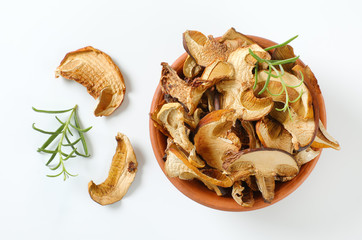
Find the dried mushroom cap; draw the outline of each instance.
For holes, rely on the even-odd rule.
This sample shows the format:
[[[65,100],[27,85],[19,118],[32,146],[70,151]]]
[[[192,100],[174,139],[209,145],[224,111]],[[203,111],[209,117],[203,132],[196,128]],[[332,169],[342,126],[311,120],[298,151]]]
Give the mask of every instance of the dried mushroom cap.
[[[216,169],[199,169],[190,163],[187,157],[183,151],[174,144],[173,144],[168,148],[167,152],[168,156],[171,153],[175,155],[175,157],[182,161],[189,169],[188,171],[192,171],[196,175],[198,179],[205,183],[205,184],[218,186],[223,187],[231,187],[233,183],[233,180],[226,175],[224,174],[220,171]]]
[[[203,94],[207,89],[216,83],[212,81],[202,81],[199,79],[195,79],[191,82],[187,82],[181,79],[177,74],[175,70],[170,67],[167,63],[161,63],[162,67],[162,74],[160,82],[161,87],[164,94],[168,94],[174,98],[175,98],[185,106],[188,110],[188,114],[191,115],[193,114]]]
[[[228,133],[231,129],[236,119],[235,111],[228,109],[224,109],[220,110],[214,111],[205,116],[199,123],[194,139],[195,144],[197,153],[201,155],[208,165],[217,169],[222,170],[223,158],[225,153],[229,151],[238,151],[239,147],[235,145],[233,141],[227,138]]]
[[[239,47],[243,47],[255,44],[255,42],[243,34],[238,32],[233,28],[230,28],[221,38],[219,41],[222,43],[223,43],[229,47],[230,48],[235,49]]]
[[[235,201],[240,205],[244,207],[252,207],[254,204],[253,192],[250,188],[246,186],[247,187],[242,186],[242,185],[241,181],[236,181],[233,186],[232,191],[232,196]]]
[[[276,48],[272,54],[272,59],[275,60],[282,60],[291,58],[295,57],[294,51],[292,47],[290,45],[287,45],[283,46]],[[285,71],[291,72],[293,67],[297,64],[295,62],[293,63],[284,64],[282,65]]]
[[[287,111],[283,112],[284,111],[278,111],[274,109],[270,112],[270,116],[272,117],[282,124],[287,131],[292,135],[292,141],[294,149],[299,151],[304,149],[311,145],[311,144],[315,138],[317,129],[315,119],[309,119],[305,120],[300,117],[290,108],[290,116]],[[282,104],[276,103],[276,108],[282,108]]]
[[[211,36],[207,37],[203,34],[201,32],[189,30],[183,33],[183,44],[185,49],[188,54],[194,58],[198,65],[205,67],[209,65],[216,60],[226,61],[229,52],[228,48],[223,44],[217,41],[213,38]]]
[[[163,105],[159,112],[158,112],[156,117],[158,122],[164,127],[172,138],[174,142],[182,148],[189,154],[193,151],[195,147],[189,139],[189,134],[190,130],[185,126],[185,115],[186,115],[182,106],[180,103],[168,103]],[[196,157],[188,158],[196,167],[204,167],[205,163],[200,159]]]
[[[293,156],[286,152],[281,150],[265,148],[265,149],[244,150],[237,153],[228,155],[225,159],[223,165],[224,169],[230,173],[249,171],[250,175],[254,175],[259,189],[265,201],[270,202],[274,199],[275,177],[293,177],[297,175],[299,171],[298,165]]]
[[[338,142],[327,132],[321,120],[319,120],[319,126],[316,137],[311,145],[312,147],[319,148],[332,148],[338,150],[340,150],[340,146]]]
[[[217,60],[213,62],[213,63],[206,67],[201,77],[202,80],[207,81],[212,81],[226,79],[232,79],[234,76],[234,70],[233,66],[229,63],[223,61]]]
[[[295,156],[295,158],[299,166],[301,166],[306,163],[316,158],[321,152],[321,150],[314,150],[310,147],[306,149],[297,153]]]
[[[191,79],[198,75],[202,70],[202,67],[198,65],[194,59],[190,56],[188,55],[184,63],[183,68],[183,72],[184,76]]]
[[[114,154],[108,177],[102,184],[98,185],[94,184],[92,180],[88,185],[88,190],[91,197],[94,201],[102,205],[106,205],[114,203],[122,199],[127,192],[136,175],[138,165],[134,151],[130,142],[126,135],[118,133],[116,137],[117,145],[115,156]]]
[[[94,112],[95,116],[107,116],[114,112],[121,104],[124,98],[125,91],[126,89],[121,71],[108,55],[101,51],[90,46],[66,54],[59,67],[57,68],[55,73],[56,77],[62,76],[67,79],[74,80],[86,87],[89,94],[96,99],[98,99],[98,104]]]
[[[290,101],[295,101],[298,97],[302,91],[302,95],[299,100],[294,103],[290,103],[290,106],[298,116],[304,119],[310,119],[314,117],[312,102],[312,97],[308,89],[303,82],[300,86],[301,81],[294,75],[287,72],[285,72],[283,76],[283,80],[287,85],[292,86],[299,86],[294,88],[287,87],[288,96]],[[264,97],[272,97],[273,101],[285,103],[286,96],[284,91],[281,95],[277,96],[283,89],[280,78],[274,78],[272,75],[269,80],[268,91],[265,91],[259,96]],[[254,91],[257,93],[262,89],[265,83],[268,78],[268,73],[261,71],[258,74],[258,82],[257,87]],[[275,75],[274,70],[271,74]]]
[[[262,119],[258,121],[255,127],[256,131],[257,134],[261,142],[264,147],[280,149],[285,151],[292,154],[293,150],[292,137],[290,133],[286,130],[284,128],[282,124],[281,124],[277,121],[267,116]]]

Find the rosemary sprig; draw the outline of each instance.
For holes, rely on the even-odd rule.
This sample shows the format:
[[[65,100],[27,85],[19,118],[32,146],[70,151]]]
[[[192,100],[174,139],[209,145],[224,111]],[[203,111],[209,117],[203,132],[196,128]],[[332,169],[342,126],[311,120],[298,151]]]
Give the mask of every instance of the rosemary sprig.
[[[256,88],[258,81],[258,67],[259,63],[266,63],[268,66],[268,71],[263,71],[268,74],[267,78],[263,87],[258,94],[259,95],[266,91],[273,96],[280,96],[284,91],[285,95],[285,103],[283,108],[276,108],[277,111],[281,111],[285,112],[287,109],[291,119],[292,119],[291,112],[290,113],[289,103],[294,103],[298,101],[301,97],[303,93],[302,89],[297,98],[293,100],[290,100],[287,88],[296,88],[302,85],[304,81],[304,77],[302,72],[300,71],[301,76],[300,83],[294,86],[289,85],[284,82],[283,77],[285,73],[282,65],[289,63],[293,63],[300,57],[298,56],[288,59],[280,60],[269,60],[261,58],[257,55],[250,49],[249,50],[250,55],[254,57],[258,61],[255,65],[255,78],[253,88],[254,89]],[[268,88],[269,82],[271,77],[275,78],[279,78],[282,86],[281,92],[276,94],[270,92]],[[280,47],[285,46],[299,36],[297,35],[283,43],[266,48],[263,50],[268,51]],[[275,66],[279,66],[279,70],[275,67]],[[273,70],[276,74],[272,74]]]
[[[55,116],[56,120],[60,123],[60,127],[54,131],[46,131],[36,127],[34,122],[32,128],[37,131],[51,136],[44,142],[44,144],[36,151],[51,154],[49,159],[46,164],[50,169],[54,171],[60,168],[62,169],[59,173],[52,175],[46,175],[49,177],[55,177],[59,176],[63,174],[65,180],[70,176],[77,176],[70,173],[66,170],[65,165],[65,161],[76,156],[89,157],[87,145],[84,137],[84,133],[90,130],[92,127],[87,128],[83,129],[80,127],[79,122],[77,115],[77,104],[73,108],[65,110],[54,111],[42,110],[37,109],[33,107],[32,109],[37,112],[41,113],[54,114],[60,114],[70,112],[68,119],[64,122],[60,120],[57,116]],[[73,135],[71,128],[77,131],[79,138],[73,141],[69,138],[68,134]],[[46,148],[57,139],[58,137],[59,141],[56,145],[55,149],[51,150]],[[76,145],[81,141],[84,154],[83,154],[78,151]],[[57,155],[59,156],[59,162],[54,166],[48,166],[54,160]],[[69,147],[72,149],[70,153],[65,153],[63,149]]]

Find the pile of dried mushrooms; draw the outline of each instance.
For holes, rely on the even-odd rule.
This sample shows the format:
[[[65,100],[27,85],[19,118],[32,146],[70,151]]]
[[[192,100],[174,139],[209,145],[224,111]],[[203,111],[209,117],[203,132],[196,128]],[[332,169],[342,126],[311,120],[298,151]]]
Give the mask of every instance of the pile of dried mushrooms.
[[[320,92],[317,81],[309,68],[295,63],[283,65],[285,72],[283,79],[287,84],[294,85],[300,83],[300,74],[303,73],[305,81],[309,83],[309,88],[303,83],[297,88],[286,89],[290,98],[296,97],[303,90],[301,97],[295,102],[290,104],[288,112],[275,110],[285,102],[285,94],[276,96],[271,92],[279,92],[282,86],[279,78],[270,77],[269,82],[269,91],[265,91],[261,96],[257,94],[267,79],[266,66],[260,64],[250,55],[249,48],[262,59],[286,59],[294,56],[293,49],[288,45],[277,50],[268,52],[249,38],[231,28],[219,40],[196,31],[186,31],[183,35],[183,44],[188,55],[184,63],[182,72],[178,73],[166,63],[162,63],[162,72],[160,82],[164,96],[164,102],[158,106],[156,110],[150,114],[155,126],[168,137],[165,153],[165,169],[168,176],[187,180],[198,179],[219,196],[232,196],[237,203],[245,207],[251,207],[254,203],[253,192],[260,191],[265,202],[273,202],[276,181],[284,182],[293,179],[299,172],[301,166],[318,156],[321,148],[340,148],[338,142],[327,133],[314,107],[313,94]],[[256,77],[255,74],[256,64],[259,69]],[[259,80],[254,87],[255,77]]]

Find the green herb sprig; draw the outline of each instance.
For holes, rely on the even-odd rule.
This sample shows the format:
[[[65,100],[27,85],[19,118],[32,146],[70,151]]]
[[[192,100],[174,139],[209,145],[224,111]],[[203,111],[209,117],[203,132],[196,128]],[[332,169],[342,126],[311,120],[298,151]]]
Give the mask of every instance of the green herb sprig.
[[[294,86],[289,85],[284,82],[283,77],[285,73],[282,64],[294,63],[299,57],[299,56],[287,59],[281,60],[271,60],[263,59],[258,56],[250,49],[249,50],[250,55],[254,57],[258,61],[255,65],[255,79],[253,89],[255,89],[257,85],[258,81],[258,67],[259,63],[266,63],[268,66],[268,71],[263,71],[268,74],[267,78],[263,87],[259,92],[258,95],[262,94],[266,90],[270,95],[275,96],[279,96],[285,92],[285,103],[283,108],[276,108],[277,111],[281,111],[285,112],[287,109],[291,119],[292,119],[291,112],[290,113],[289,103],[294,103],[298,101],[301,97],[303,93],[302,89],[297,98],[293,100],[290,100],[287,88],[296,88],[302,85],[304,81],[304,77],[302,72],[300,71],[301,76],[300,83]],[[271,77],[275,78],[279,78],[282,86],[281,92],[276,94],[270,92],[268,88],[269,82]],[[285,46],[292,41],[298,37],[298,34],[290,39],[281,44],[276,45],[263,49],[267,51],[284,46]],[[275,66],[279,66],[279,70],[275,67]],[[272,74],[273,70],[276,74]]]
[[[34,122],[32,128],[37,131],[51,136],[44,142],[44,144],[36,151],[46,153],[51,155],[49,159],[46,164],[50,169],[54,171],[60,168],[62,169],[59,173],[52,175],[46,175],[49,177],[56,177],[62,174],[64,175],[64,181],[70,176],[77,176],[70,173],[66,170],[65,165],[65,161],[76,156],[89,157],[86,141],[84,137],[84,133],[88,132],[92,127],[90,127],[83,129],[80,127],[78,118],[77,113],[77,104],[73,108],[65,110],[54,111],[42,110],[37,109],[32,107],[33,110],[40,113],[55,114],[59,114],[63,113],[70,112],[68,119],[64,122],[60,120],[57,116],[55,116],[56,120],[60,123],[60,127],[59,127],[54,131],[46,131],[36,127]],[[55,149],[51,150],[47,149],[50,144],[56,140],[54,139],[58,139],[59,141],[56,145]],[[71,129],[76,130],[79,137],[74,141],[72,142],[69,136],[75,136],[71,130]],[[58,154],[59,158],[59,162],[54,166],[49,166],[52,161],[53,161]],[[84,154],[80,153],[76,147],[79,142],[81,142]],[[71,153],[65,153],[63,149],[71,147]]]

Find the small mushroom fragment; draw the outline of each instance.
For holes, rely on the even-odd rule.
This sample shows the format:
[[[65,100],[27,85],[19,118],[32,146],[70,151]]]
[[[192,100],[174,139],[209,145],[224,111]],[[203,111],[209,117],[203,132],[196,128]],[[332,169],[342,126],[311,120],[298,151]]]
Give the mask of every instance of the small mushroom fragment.
[[[239,147],[234,143],[237,137],[232,135],[233,141],[228,138],[229,133],[236,119],[235,111],[231,109],[223,109],[221,110],[213,111],[200,120],[194,139],[195,144],[196,148],[196,152],[201,155],[208,165],[217,169],[222,170],[223,158],[225,153],[230,151],[234,152],[238,151],[241,144],[239,139]]]
[[[88,185],[88,190],[91,198],[96,202],[102,205],[106,205],[114,203],[122,199],[127,192],[136,175],[138,165],[134,151],[130,142],[126,135],[118,133],[116,137],[117,145],[115,156],[114,154],[108,177],[102,184],[98,185],[94,184],[92,180]]]
[[[240,205],[244,207],[252,207],[254,204],[253,192],[250,188],[246,186],[242,186],[242,182],[240,181],[236,181],[233,186],[232,191],[232,196],[235,201]]]
[[[184,152],[174,144],[171,144],[166,151],[167,155],[173,154],[178,159],[182,161],[183,163],[188,169],[186,172],[196,175],[198,180],[200,180],[209,186],[216,185],[214,186],[227,187],[231,187],[233,184],[233,180],[222,172],[216,169],[200,169],[191,164],[188,159]],[[170,168],[170,163],[168,163],[169,167],[168,168],[168,172],[169,176],[176,176],[176,174],[172,174],[171,175],[172,171]],[[185,179],[188,178],[190,179],[191,174],[184,174],[181,176]]]
[[[272,54],[272,59],[275,60],[282,60],[291,58],[295,57],[294,51],[292,47],[290,45],[287,45],[283,46],[276,48]],[[291,72],[293,67],[297,64],[294,62],[295,63],[290,63],[284,64],[282,65],[285,71]]]
[[[250,175],[254,175],[259,189],[265,201],[270,203],[274,199],[275,177],[293,177],[297,175],[299,171],[297,163],[291,154],[281,150],[267,148],[263,149],[244,150],[237,153],[226,155],[223,166],[225,170],[231,174],[239,172],[249,171]]]
[[[260,142],[257,138],[256,136],[257,136],[254,126],[252,122],[243,120],[242,122],[241,120],[241,124],[247,133],[249,138],[249,147],[250,149],[259,148],[261,147],[261,143]]]
[[[126,88],[125,86],[123,77],[119,68],[108,55],[101,51],[90,46],[66,54],[59,67],[57,68],[55,73],[56,77],[62,76],[67,79],[73,80],[81,84],[86,87],[89,94],[96,99],[99,100],[94,112],[95,116],[107,116],[111,114],[120,106],[123,101]]]
[[[282,78],[285,83],[290,86],[299,86],[294,88],[288,87],[287,88],[288,95],[291,102],[298,98],[299,95],[302,91],[302,95],[299,100],[293,103],[289,103],[290,107],[301,117],[304,119],[310,119],[314,117],[312,102],[312,97],[309,90],[303,82],[300,86],[301,81],[294,75],[287,72],[285,72]],[[284,90],[283,89],[280,78],[275,78],[271,76],[269,81],[268,88],[269,91],[265,91],[260,95],[257,96],[264,97],[272,97],[273,101],[285,103],[286,99],[286,95],[284,91],[281,95],[277,95]],[[262,89],[268,77],[268,73],[261,71],[258,74],[258,83],[256,88],[253,92],[258,93]],[[272,73],[274,75],[276,74],[273,70]]]
[[[198,75],[202,70],[202,67],[198,65],[194,59],[190,56],[188,55],[184,63],[183,68],[183,72],[184,76],[190,79],[192,79]]]
[[[292,140],[293,146],[295,150],[300,151],[306,148],[311,145],[315,138],[317,130],[316,123],[315,119],[311,119],[305,120],[300,117],[295,113],[293,109],[290,108],[290,116],[287,111],[278,111],[274,109],[270,112],[270,116],[282,124],[287,131],[292,135]],[[276,108],[282,108],[283,104],[281,103],[275,103]]]
[[[306,163],[316,158],[321,152],[321,150],[314,150],[310,147],[306,149],[297,153],[295,156],[295,158],[299,166],[301,166]]]
[[[234,50],[240,47],[245,47],[250,45],[255,44],[255,42],[243,34],[242,34],[238,32],[233,28],[230,28],[221,38],[219,41],[219,42],[223,43],[230,49],[234,49]]]
[[[340,150],[340,146],[338,142],[327,132],[321,120],[319,120],[319,126],[316,137],[315,138],[311,146],[317,148],[332,148],[338,150]]]
[[[203,81],[198,78],[191,81],[192,82],[187,82],[181,79],[177,74],[175,70],[170,67],[167,63],[161,63],[162,67],[162,73],[161,77],[160,82],[161,87],[164,94],[168,94],[172,97],[177,99],[180,102],[185,105],[188,111],[188,114],[191,115],[193,114],[203,94],[207,89],[216,83],[213,81]]]
[[[233,66],[229,63],[222,61],[217,60],[210,65],[206,67],[201,77],[202,80],[207,81],[212,81],[216,82],[218,80],[228,79],[232,79],[234,76],[234,70]]]
[[[228,48],[223,44],[217,41],[211,36],[207,37],[203,34],[201,32],[189,30],[183,33],[183,44],[186,51],[189,55],[193,57],[198,65],[205,67],[217,60],[225,61],[229,53]]]
[[[277,121],[267,116],[262,119],[258,121],[255,127],[256,131],[257,134],[261,142],[264,147],[280,149],[285,151],[292,154],[293,150],[292,137],[290,133],[286,130],[284,128],[282,124],[281,124]]]
[[[189,139],[189,135],[190,131],[185,125],[185,115],[186,115],[182,106],[180,103],[168,103],[163,105],[161,109],[156,113],[152,114],[157,116],[154,117],[159,125],[163,126],[176,144],[177,144],[189,154],[194,151],[194,146]],[[197,167],[204,167],[205,163],[199,158],[195,154],[188,159]]]

